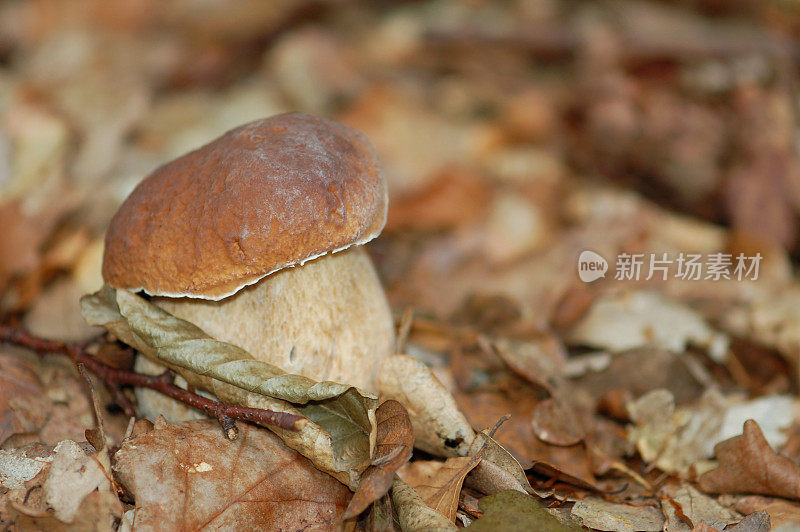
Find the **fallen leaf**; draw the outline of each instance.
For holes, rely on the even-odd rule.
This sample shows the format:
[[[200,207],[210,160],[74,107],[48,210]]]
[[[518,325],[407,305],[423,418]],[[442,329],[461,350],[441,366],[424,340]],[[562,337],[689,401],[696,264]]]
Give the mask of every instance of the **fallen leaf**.
[[[411,458],[414,442],[413,429],[407,411],[398,401],[388,400],[381,404],[376,411],[377,430],[375,451],[371,465],[364,473],[344,515],[344,519],[351,519],[364,511],[370,504],[386,495],[391,487],[395,472]]]
[[[691,465],[712,455],[714,445],[722,440],[723,417],[719,414],[728,408],[728,401],[716,390],[707,391],[696,404],[677,409],[672,394],[666,390],[655,390],[627,405],[630,417],[634,424],[628,427],[628,437],[630,442],[634,443],[643,459],[668,472],[687,473]]]
[[[47,511],[39,511],[30,509],[19,504],[12,504],[12,516],[14,528],[21,530],[46,530],[50,532],[78,532],[92,530],[104,531],[112,530],[121,513],[121,503],[115,494],[107,491],[92,491],[81,500],[73,520],[68,523],[64,523]]]
[[[577,523],[563,524],[549,513],[531,496],[512,490],[498,493],[480,499],[479,504],[484,513],[482,517],[471,524],[468,529],[474,532],[496,532],[500,531],[509,532],[525,532],[533,530],[546,532],[551,531],[578,531],[583,529]]]
[[[382,395],[396,400],[404,405],[408,411],[414,429],[415,445],[419,448],[434,455],[446,457],[466,455],[474,438],[474,431],[458,407],[454,398],[423,363],[405,355],[396,355],[385,360],[380,368],[378,376],[378,387]]]
[[[427,532],[457,530],[456,526],[440,513],[426,505],[418,493],[399,478],[395,477],[392,489],[392,499],[400,526],[402,531]]]
[[[702,475],[698,484],[703,491],[711,493],[751,493],[776,496],[792,499],[800,499],[800,467],[789,459],[776,453],[770,446],[755,421],[749,420],[744,423],[742,435],[723,441],[714,448],[719,467]]]
[[[37,375],[35,364],[21,356],[3,352],[0,356],[0,444],[14,434],[26,432],[36,432],[46,419],[46,402],[41,398],[44,391],[41,383]]]
[[[94,294],[81,298],[84,316],[89,324],[103,326],[119,338],[153,360],[175,369],[192,385],[210,392],[226,402],[302,415],[311,420],[298,431],[287,431],[268,426],[289,446],[313,461],[317,467],[355,489],[361,472],[368,466],[374,445],[376,397],[351,386],[330,382],[316,382],[304,376],[288,374],[277,367],[254,359],[245,351],[233,345],[213,339],[193,324],[175,317],[144,299],[125,290],[116,290],[107,286]]]
[[[581,442],[586,436],[586,430],[584,424],[573,406],[565,403],[559,398],[551,398],[539,403],[534,410],[531,421],[533,429],[538,438],[548,444],[560,446],[570,446]]]
[[[53,461],[52,453],[49,453],[45,456],[39,456],[27,448],[19,448],[17,449],[4,450],[0,449],[0,489],[11,490],[25,488],[25,483],[33,478],[40,473],[42,469],[49,465]]]
[[[373,503],[365,524],[365,530],[369,532],[400,532],[394,516],[391,496],[387,494]]]
[[[532,423],[533,413],[539,402],[531,389],[523,385],[504,391],[476,391],[470,394],[458,393],[456,397],[460,406],[473,426],[480,427],[491,427],[502,417],[507,414],[512,415],[494,435],[494,439],[504,448],[527,470],[535,461],[546,461],[576,477],[591,478],[591,468],[587,453],[581,445],[562,447],[546,444],[537,437]]]
[[[75,516],[83,497],[96,490],[103,491],[108,491],[112,488],[109,482],[111,469],[106,452],[100,452],[91,456],[87,455],[81,447],[71,440],[60,442],[55,448],[53,460],[48,471],[48,475],[42,486],[45,501],[49,507],[53,509],[55,516],[63,522],[71,522]]]
[[[595,498],[587,498],[581,501],[576,502],[571,511],[571,516],[580,519],[586,527],[604,531],[625,532],[661,532],[665,520],[660,509],[650,506],[638,506],[614,503]]]
[[[497,353],[511,369],[529,381],[542,387],[548,388],[553,377],[562,374],[563,368],[567,361],[566,351],[558,339],[553,335],[546,335],[536,340],[524,342],[507,338],[497,338],[492,341],[492,345]]]
[[[657,292],[636,291],[616,293],[601,296],[594,300],[588,313],[568,334],[568,341],[574,345],[586,345],[616,352],[643,347],[661,347],[677,353],[683,352],[691,345],[703,347],[715,361],[722,362],[727,353],[729,342],[727,336],[712,329],[697,312],[683,305],[668,299]]]
[[[524,493],[534,493],[540,497],[545,498],[552,495],[552,490],[542,490],[532,488],[523,468],[515,458],[501,445],[490,436],[488,429],[477,433],[469,452],[470,457],[482,452],[482,459],[470,473],[465,480],[466,485],[487,495],[492,495],[501,491],[514,490]]]
[[[790,527],[797,527],[800,523],[800,505],[794,503],[778,500],[764,507],[763,510],[768,513],[771,525],[775,528],[779,528],[783,525],[787,525]]]
[[[468,170],[455,167],[442,170],[420,190],[408,193],[393,201],[386,223],[386,231],[434,231],[451,230],[477,220],[485,211],[489,190],[485,180]]]
[[[232,442],[224,438],[215,420],[197,420],[171,425],[161,419],[152,431],[127,439],[116,454],[114,469],[121,483],[135,498],[134,529],[186,530],[205,528],[260,529],[332,529],[339,522],[351,495],[346,487],[313,466],[311,462],[283,444],[279,438],[268,431],[246,424],[241,425],[238,439]]]
[[[767,511],[758,511],[748,515],[738,523],[733,526],[725,528],[726,532],[768,532],[772,529],[770,515]]]
[[[676,489],[666,489],[662,498],[662,511],[666,517],[666,523],[664,528],[665,532],[689,531],[702,523],[713,528],[721,530],[728,525],[741,520],[742,516],[733,510],[724,507],[710,497],[701,493],[691,485],[685,484]],[[692,526],[687,525],[684,518],[691,522]]]
[[[104,448],[101,452],[89,454],[78,444],[68,439],[59,443],[49,456],[40,458],[45,465],[37,476],[25,483],[25,489],[10,491],[10,519],[18,529],[53,530],[85,530],[90,529],[109,530],[122,513],[122,506],[113,488],[110,461]]]
[[[448,458],[445,462],[429,461],[417,461],[404,465],[398,473],[401,479],[416,490],[428,506],[434,509],[446,517],[451,521],[455,521],[459,498],[464,480],[467,475],[478,463],[481,459],[479,455],[473,456]]]

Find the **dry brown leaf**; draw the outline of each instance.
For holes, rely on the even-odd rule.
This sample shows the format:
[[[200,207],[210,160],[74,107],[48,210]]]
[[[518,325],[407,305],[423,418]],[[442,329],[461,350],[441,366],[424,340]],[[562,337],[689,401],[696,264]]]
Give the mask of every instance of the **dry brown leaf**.
[[[511,369],[529,381],[545,388],[549,387],[551,378],[562,374],[563,368],[567,362],[567,356],[564,347],[555,335],[549,334],[532,341],[527,342],[517,341],[507,338],[498,338],[492,341],[492,345],[497,353]]]
[[[478,433],[470,449],[470,457],[482,452],[482,459],[470,473],[465,480],[466,485],[487,495],[492,495],[503,491],[514,490],[524,493],[534,493],[540,497],[545,498],[552,495],[552,490],[541,490],[532,488],[523,468],[515,458],[509,452],[490,436],[488,429]]]
[[[539,439],[552,445],[569,446],[577,444],[586,437],[586,430],[581,418],[571,404],[566,404],[561,399],[551,398],[539,403],[534,410],[531,421],[535,433]]]
[[[770,515],[767,511],[752,512],[735,525],[725,528],[726,532],[768,532],[772,529]]]
[[[598,498],[589,497],[576,503],[571,510],[571,516],[578,519],[587,527],[604,531],[638,531],[659,532],[663,529],[664,517],[659,509],[649,506],[637,506],[608,502]]]
[[[417,461],[407,464],[397,473],[409,486],[413,487],[428,506],[436,510],[446,517],[451,521],[455,520],[459,497],[464,480],[467,475],[480,461],[480,455],[473,456],[449,458],[445,462],[425,461]]]
[[[701,493],[691,485],[686,484],[676,488],[672,487],[665,489],[661,500],[662,511],[666,517],[665,531],[670,532],[679,532],[693,530],[684,519],[688,519],[695,527],[703,524],[721,530],[730,524],[741,520],[742,516],[733,510],[726,508],[710,497]]]
[[[268,431],[245,424],[240,425],[239,438],[233,442],[226,440],[215,421],[201,420],[171,425],[160,418],[153,431],[128,439],[115,455],[115,471],[124,487],[134,496],[136,507],[133,524],[136,529],[182,530],[203,528],[264,529],[331,529],[339,522],[351,496],[346,487],[314,467],[310,461],[284,445],[278,437]]]
[[[439,231],[453,229],[473,221],[482,215],[485,210],[489,191],[485,180],[466,169],[454,167],[441,172],[420,190],[394,200],[388,214],[386,231],[405,231],[409,230],[426,231]]]
[[[41,398],[44,391],[36,372],[36,365],[22,357],[12,353],[0,352],[0,445],[12,435],[27,432],[35,432],[45,422],[46,416],[45,401]]]
[[[511,418],[504,422],[493,438],[516,459],[523,468],[528,468],[536,461],[546,461],[574,476],[588,479],[592,478],[590,461],[583,446],[560,447],[546,444],[537,437],[532,424],[532,416],[538,402],[530,389],[520,387],[504,392],[476,392],[469,394],[457,394],[457,400],[472,425],[478,427],[490,427],[506,414],[511,414]]]
[[[401,529],[405,532],[409,531],[418,532],[433,532],[457,530],[456,526],[439,512],[427,506],[425,502],[415,490],[402,481],[399,477],[395,477],[392,489],[392,499]]]
[[[396,400],[407,408],[414,430],[415,444],[418,448],[438,456],[449,457],[466,455],[474,438],[474,431],[458,407],[454,398],[435,376],[425,364],[405,355],[396,355],[385,360],[380,368],[378,376],[378,387],[382,395]]]
[[[12,504],[11,513],[11,518],[17,530],[45,530],[49,532],[78,532],[93,531],[102,532],[114,530],[114,523],[121,515],[121,504],[116,495],[107,491],[93,491],[84,497],[79,505],[74,518],[70,523],[64,523],[47,511],[36,511],[18,504]]]
[[[800,525],[800,505],[784,501],[778,500],[764,507],[763,510],[768,513],[771,525],[776,528],[784,524],[788,524],[791,526],[796,526]]]
[[[778,454],[772,449],[755,421],[749,420],[744,423],[742,435],[723,441],[715,446],[715,454],[720,464],[718,468],[704,474],[700,477],[699,486],[703,491],[711,493],[751,493],[777,496],[792,499],[800,499],[800,467],[788,458]]]
[[[413,429],[407,411],[398,401],[388,400],[380,405],[376,411],[377,430],[375,451],[371,466],[363,473],[358,487],[345,512],[344,519],[349,519],[356,516],[362,512],[375,501],[382,498],[390,489],[396,471],[411,458],[414,442]]]

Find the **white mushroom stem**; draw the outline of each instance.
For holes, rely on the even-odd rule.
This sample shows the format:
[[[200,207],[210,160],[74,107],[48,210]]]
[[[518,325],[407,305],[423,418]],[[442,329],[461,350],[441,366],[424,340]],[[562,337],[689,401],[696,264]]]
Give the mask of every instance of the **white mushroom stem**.
[[[320,257],[303,265],[275,273],[223,300],[215,301],[185,298],[153,298],[153,302],[174,315],[193,323],[215,338],[242,347],[258,359],[278,366],[291,373],[301,374],[316,380],[330,380],[354,385],[375,392],[377,371],[382,360],[394,354],[395,334],[389,306],[371,260],[360,245],[348,250]]]

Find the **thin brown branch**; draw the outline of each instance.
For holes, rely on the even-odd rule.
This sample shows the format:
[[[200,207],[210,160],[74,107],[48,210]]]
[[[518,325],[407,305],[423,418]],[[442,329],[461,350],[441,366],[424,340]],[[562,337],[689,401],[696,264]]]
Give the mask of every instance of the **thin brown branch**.
[[[176,386],[173,381],[173,375],[169,370],[160,375],[147,375],[128,370],[111,367],[87,352],[84,345],[43,339],[32,335],[23,329],[0,323],[0,342],[5,342],[33,350],[40,354],[52,353],[65,355],[71,358],[76,365],[81,364],[104,381],[118,401],[123,396],[120,386],[130,386],[153,389],[189,406],[193,407],[218,420],[229,439],[235,439],[238,432],[234,423],[234,419],[293,431],[301,430],[306,421],[302,416],[262,409],[238,406],[211,400]],[[122,409],[131,409],[129,402],[123,400]]]

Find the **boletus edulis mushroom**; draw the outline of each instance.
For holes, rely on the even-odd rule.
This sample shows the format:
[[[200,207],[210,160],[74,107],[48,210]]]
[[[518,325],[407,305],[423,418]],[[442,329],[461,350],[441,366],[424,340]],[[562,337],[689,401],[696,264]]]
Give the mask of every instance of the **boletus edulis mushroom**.
[[[238,127],[210,143],[155,170],[138,185],[113,217],[106,235],[102,275],[109,286],[150,294],[153,302],[174,315],[194,323],[211,336],[243,348],[258,359],[317,380],[332,380],[374,391],[378,365],[394,351],[394,328],[387,300],[372,263],[361,245],[378,236],[386,220],[387,188],[374,148],[362,134],[339,123],[303,114],[283,114]]]

